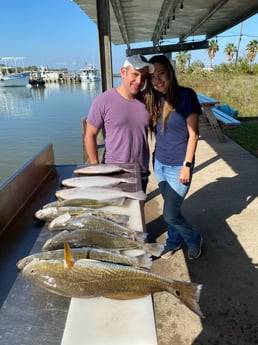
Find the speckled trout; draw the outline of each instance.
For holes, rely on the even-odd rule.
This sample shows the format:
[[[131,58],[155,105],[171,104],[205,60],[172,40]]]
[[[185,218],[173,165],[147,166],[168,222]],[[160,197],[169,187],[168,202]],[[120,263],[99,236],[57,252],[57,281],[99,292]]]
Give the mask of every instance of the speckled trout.
[[[112,263],[84,260],[79,260],[74,262],[69,249],[69,245],[65,243],[65,260],[46,260],[34,259],[22,269],[22,275],[38,286],[51,292],[60,295],[68,297],[85,298],[89,298],[101,296],[114,299],[134,299],[158,292],[167,291],[180,300],[189,308],[200,316],[203,316],[199,306],[199,298],[202,286],[203,285],[186,282],[176,281],[144,270]]]
[[[159,243],[145,243],[130,239],[117,235],[111,234],[103,231],[95,230],[77,229],[79,230],[70,231],[64,230],[52,237],[47,240],[44,244],[42,248],[45,251],[57,249],[62,249],[65,242],[69,243],[70,247],[74,248],[83,247],[92,247],[102,249],[115,250],[142,249],[146,252],[150,253],[154,256],[159,257],[161,253],[164,249],[163,245]]]
[[[76,198],[71,198],[67,200],[58,200],[44,205],[43,208],[53,207],[70,206],[76,206],[94,208],[99,208],[109,206],[122,206],[127,198],[123,197],[111,199],[108,198],[103,200],[99,200],[87,198],[80,198],[74,197]]]
[[[152,265],[151,255],[142,251],[136,250],[132,250],[130,255],[126,255],[117,251],[112,251],[101,249],[86,247],[80,248],[72,248],[71,251],[72,255],[75,260],[84,259],[88,259],[122,264],[135,267],[141,268],[150,269]],[[25,257],[21,259],[17,262],[17,267],[21,270],[29,263],[34,259],[57,260],[64,260],[64,249],[59,249],[55,250],[43,252],[39,252]]]

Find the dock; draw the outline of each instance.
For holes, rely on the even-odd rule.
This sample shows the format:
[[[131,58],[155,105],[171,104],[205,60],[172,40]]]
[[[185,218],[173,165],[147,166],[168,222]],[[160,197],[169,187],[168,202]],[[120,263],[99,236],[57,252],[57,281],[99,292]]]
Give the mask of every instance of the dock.
[[[191,187],[184,203],[184,213],[200,232],[204,239],[203,254],[198,260],[189,261],[184,247],[167,260],[158,259],[154,261],[152,271],[172,279],[190,281],[203,284],[203,288],[200,301],[201,308],[206,318],[201,319],[167,293],[157,293],[152,296],[158,345],[195,345],[214,343],[241,345],[246,344],[256,344],[258,340],[257,307],[258,299],[258,277],[257,273],[258,263],[258,253],[257,249],[258,237],[257,227],[258,219],[258,190],[257,179],[258,163],[257,158],[228,138],[222,143],[218,142],[211,128],[202,128],[196,155],[196,164]],[[50,181],[48,196],[42,191],[36,194],[32,206],[28,207],[22,214],[32,226],[29,237],[18,231],[19,222],[15,224],[12,234],[1,241],[1,296],[4,300],[0,312],[0,324],[1,328],[0,345],[30,344],[36,338],[37,344],[60,345],[70,300],[43,292],[36,296],[28,287],[18,304],[14,297],[21,293],[22,278],[17,274],[15,265],[18,259],[32,247],[40,233],[42,227],[29,216],[53,195],[53,191],[57,189],[58,185],[55,175]],[[149,241],[165,242],[166,226],[162,218],[162,201],[152,172],[147,190],[147,199],[144,206],[146,228],[149,234]],[[30,312],[33,316],[32,321],[24,327],[21,322]],[[59,178],[72,172],[72,167],[67,171],[65,167],[61,167]],[[52,327],[46,327],[42,320],[46,320]],[[39,250],[44,238],[40,242],[36,242]],[[34,309],[35,305],[40,306],[36,314]],[[154,143],[151,139],[150,144],[153,150]],[[5,300],[9,301],[8,310]]]

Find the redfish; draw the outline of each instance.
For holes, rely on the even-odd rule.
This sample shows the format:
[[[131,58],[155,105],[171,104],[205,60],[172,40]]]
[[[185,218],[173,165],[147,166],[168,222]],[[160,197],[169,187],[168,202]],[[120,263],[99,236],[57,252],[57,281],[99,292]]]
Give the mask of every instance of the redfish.
[[[48,226],[48,229],[51,231],[67,230],[72,231],[79,229],[94,230],[98,230],[127,237],[127,238],[136,239],[140,241],[144,241],[148,235],[141,231],[134,231],[113,221],[87,213],[72,217],[68,212],[52,220]]]
[[[39,210],[35,212],[35,217],[40,220],[45,221],[51,221],[56,218],[66,213],[70,214],[72,216],[78,216],[78,215],[86,213],[101,217],[118,223],[122,225],[126,226],[129,220],[129,216],[124,214],[115,214],[111,212],[97,209],[84,207],[68,206],[62,206],[60,207],[47,207]]]
[[[150,269],[152,265],[151,255],[140,250],[132,250],[130,255],[123,254],[119,251],[114,251],[94,248],[88,247],[84,247],[80,248],[72,248],[71,253],[75,260],[83,259],[87,259],[115,263],[117,263],[140,268]],[[58,250],[45,251],[32,254],[21,259],[17,263],[17,268],[21,270],[30,262],[34,259],[57,260],[62,260],[64,257],[64,249],[56,249]]]
[[[145,252],[150,253],[154,256],[159,257],[161,253],[164,249],[164,245],[160,243],[145,243],[117,235],[98,230],[93,230],[80,229],[71,231],[64,230],[47,240],[44,244],[42,248],[45,251],[58,249],[62,249],[66,241],[70,246],[74,248],[83,247],[90,247],[102,249],[115,250],[143,249]]]
[[[66,242],[65,247],[65,260],[45,260],[35,259],[24,267],[22,271],[22,275],[35,284],[40,287],[58,295],[69,297],[82,298],[89,298],[101,296],[114,299],[133,299],[159,292],[166,291],[180,300],[190,309],[203,318],[199,305],[199,298],[202,285],[188,282],[183,282],[170,279],[144,270],[112,263],[84,260],[73,261],[69,246]]]

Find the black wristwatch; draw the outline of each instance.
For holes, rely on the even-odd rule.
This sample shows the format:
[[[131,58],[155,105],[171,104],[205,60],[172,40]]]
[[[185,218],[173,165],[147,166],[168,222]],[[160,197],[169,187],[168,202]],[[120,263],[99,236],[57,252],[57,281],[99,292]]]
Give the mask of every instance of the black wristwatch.
[[[185,166],[191,168],[193,165],[193,163],[185,161],[183,162],[183,166]]]

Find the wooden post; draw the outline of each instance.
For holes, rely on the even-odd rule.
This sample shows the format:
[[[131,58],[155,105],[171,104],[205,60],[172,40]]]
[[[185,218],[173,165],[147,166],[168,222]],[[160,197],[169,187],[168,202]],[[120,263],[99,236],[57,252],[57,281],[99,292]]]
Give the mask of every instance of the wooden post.
[[[97,21],[99,37],[100,62],[101,69],[102,91],[104,91],[113,87],[113,80],[112,61],[111,44],[110,21],[109,0],[97,0],[96,3],[97,17]]]

